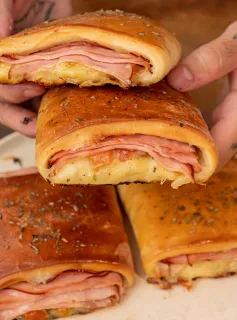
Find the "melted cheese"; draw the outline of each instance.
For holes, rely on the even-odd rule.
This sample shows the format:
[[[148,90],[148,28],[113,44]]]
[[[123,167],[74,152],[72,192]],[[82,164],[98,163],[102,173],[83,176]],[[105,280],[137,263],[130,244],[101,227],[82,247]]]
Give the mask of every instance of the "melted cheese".
[[[196,263],[192,265],[170,265],[171,269],[171,276],[166,276],[165,279],[168,283],[173,284],[180,282],[184,282],[191,283],[193,279],[200,278],[215,278],[224,276],[228,275],[232,273],[237,273],[237,260],[220,260],[216,261],[201,261]],[[174,271],[177,270],[177,272]]]
[[[61,62],[54,66],[50,71],[46,68],[36,73],[33,81],[37,82],[39,81],[47,85],[60,84],[68,83],[77,84],[81,86],[94,85],[101,85],[110,82],[110,77],[112,80],[112,77],[104,73],[85,65],[79,63],[69,62]],[[111,80],[111,83],[117,82]]]
[[[189,180],[184,175],[176,172],[172,172],[158,165],[154,159],[150,157],[142,157],[138,159],[129,160],[122,162],[115,158],[111,163],[98,169],[93,169],[88,159],[79,159],[66,164],[58,170],[57,174],[49,179],[51,182],[57,184],[91,184],[95,185],[104,184],[117,184],[125,182],[150,182],[155,181],[176,180],[174,184],[182,180],[182,184],[185,179]]]
[[[115,84],[119,84],[120,81],[111,76],[79,63],[69,62],[61,62],[50,68],[43,68],[37,71],[33,77],[32,81],[46,85],[51,85],[68,83],[77,84],[81,86],[96,86],[103,85],[107,83]],[[5,63],[0,63],[0,82],[8,84],[15,84],[23,81],[23,74],[19,74],[19,75],[9,79],[9,72],[12,65]]]

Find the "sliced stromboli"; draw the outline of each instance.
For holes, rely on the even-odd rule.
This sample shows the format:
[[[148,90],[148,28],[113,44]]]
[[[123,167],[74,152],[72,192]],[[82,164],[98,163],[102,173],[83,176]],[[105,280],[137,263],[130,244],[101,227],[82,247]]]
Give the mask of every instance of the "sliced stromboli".
[[[47,86],[71,83],[83,86],[96,86],[110,83],[125,87],[141,85],[146,86],[158,82],[177,64],[181,55],[180,45],[174,35],[149,18],[139,16],[118,11],[99,11],[52,21],[43,23],[4,39],[0,40],[0,83],[16,84],[26,81],[33,81]]]
[[[39,113],[37,124],[36,158],[38,170],[45,179],[54,184],[80,184],[84,185],[107,184],[115,184],[133,182],[172,181],[172,186],[176,188],[183,184],[191,182],[203,183],[210,177],[215,170],[218,158],[216,149],[207,127],[199,111],[191,102],[188,96],[178,92],[169,87],[164,80],[155,85],[147,88],[133,88],[126,91],[117,87],[90,88],[64,87],[53,89],[44,96]]]
[[[131,255],[123,225],[123,223],[114,188],[112,186],[79,188],[73,187],[51,187],[38,173],[13,177],[1,178],[0,183],[1,192],[0,199],[0,210],[1,214],[0,227],[1,258],[0,265],[0,320],[19,319],[54,319],[75,314],[87,313],[97,309],[110,306],[119,302],[127,287],[131,285],[133,280],[133,271]]]
[[[173,190],[166,184],[162,186],[155,184],[146,185],[134,184],[118,187],[121,200],[129,217],[137,239],[144,268],[148,276],[148,281],[157,284],[162,288],[169,288],[179,283],[191,288],[192,280],[199,278],[213,278],[226,276],[237,273],[237,218],[236,214],[237,192],[237,159],[230,162],[221,172],[212,176],[205,187],[196,185],[185,186],[178,190]]]

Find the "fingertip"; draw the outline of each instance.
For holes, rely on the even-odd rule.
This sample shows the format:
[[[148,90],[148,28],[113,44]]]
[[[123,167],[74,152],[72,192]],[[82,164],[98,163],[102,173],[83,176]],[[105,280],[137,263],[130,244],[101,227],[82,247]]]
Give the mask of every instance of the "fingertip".
[[[184,65],[185,64],[181,64],[176,67],[168,74],[167,79],[170,85],[175,89],[179,91],[184,92],[190,90],[191,87],[193,83],[194,79],[193,75],[188,66]]]
[[[11,85],[0,85],[0,96],[2,101],[10,103],[14,103],[19,104],[17,103],[22,103],[33,98],[43,95],[45,93],[46,89],[36,84],[30,83],[23,83],[25,84]]]
[[[18,87],[24,89],[22,90],[26,90],[28,89],[34,91],[45,92],[46,90],[46,88],[36,83],[32,82],[24,82],[26,83],[22,83],[17,85]]]
[[[28,86],[30,87],[25,88],[23,92],[23,95],[26,101],[27,100],[43,95],[41,94],[44,94],[45,90],[44,88],[39,86],[40,87],[32,87]]]
[[[215,172],[217,173],[221,171],[229,162],[233,157],[235,155],[233,155],[228,157],[223,161],[219,161],[217,168]]]

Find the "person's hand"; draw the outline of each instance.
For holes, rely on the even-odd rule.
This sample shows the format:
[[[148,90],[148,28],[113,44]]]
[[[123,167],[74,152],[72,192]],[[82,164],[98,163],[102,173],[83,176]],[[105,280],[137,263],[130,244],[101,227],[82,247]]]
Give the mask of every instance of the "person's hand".
[[[72,9],[71,0],[0,0],[0,38],[5,37],[26,28],[46,20],[51,20],[57,18],[61,18],[72,14]],[[40,96],[45,92],[44,88],[36,84],[30,83],[25,83],[17,85],[0,85],[0,123],[5,125],[30,137],[34,137],[36,133],[36,117],[39,104],[39,99],[29,100]]]
[[[184,92],[199,88],[220,78],[225,75],[228,75],[229,83],[226,95],[212,113],[211,134],[216,144],[220,156],[219,167],[220,168],[229,161],[232,156],[236,153],[237,149],[237,21],[230,25],[220,37],[207,44],[203,45],[181,61],[181,62],[176,68],[172,70],[168,76],[168,80],[171,86],[180,91]]]

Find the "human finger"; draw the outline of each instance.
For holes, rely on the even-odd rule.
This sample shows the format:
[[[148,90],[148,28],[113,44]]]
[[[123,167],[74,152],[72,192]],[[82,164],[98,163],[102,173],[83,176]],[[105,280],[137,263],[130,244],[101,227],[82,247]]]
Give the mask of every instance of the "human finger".
[[[8,36],[12,33],[13,27],[13,20],[12,15],[13,1],[11,0],[0,0],[0,38],[2,38]]]
[[[11,85],[0,85],[0,102],[18,104],[26,101],[41,95],[45,92],[44,88],[36,84],[32,83],[23,83],[25,84]]]
[[[179,65],[171,71],[167,78],[172,87],[180,91],[190,91],[199,88],[220,78],[237,68],[237,21],[233,22],[221,36],[214,40],[200,47],[183,59]]]
[[[36,113],[30,110],[24,108],[19,105],[3,103],[0,103],[0,123],[29,137],[35,137],[36,133]]]

